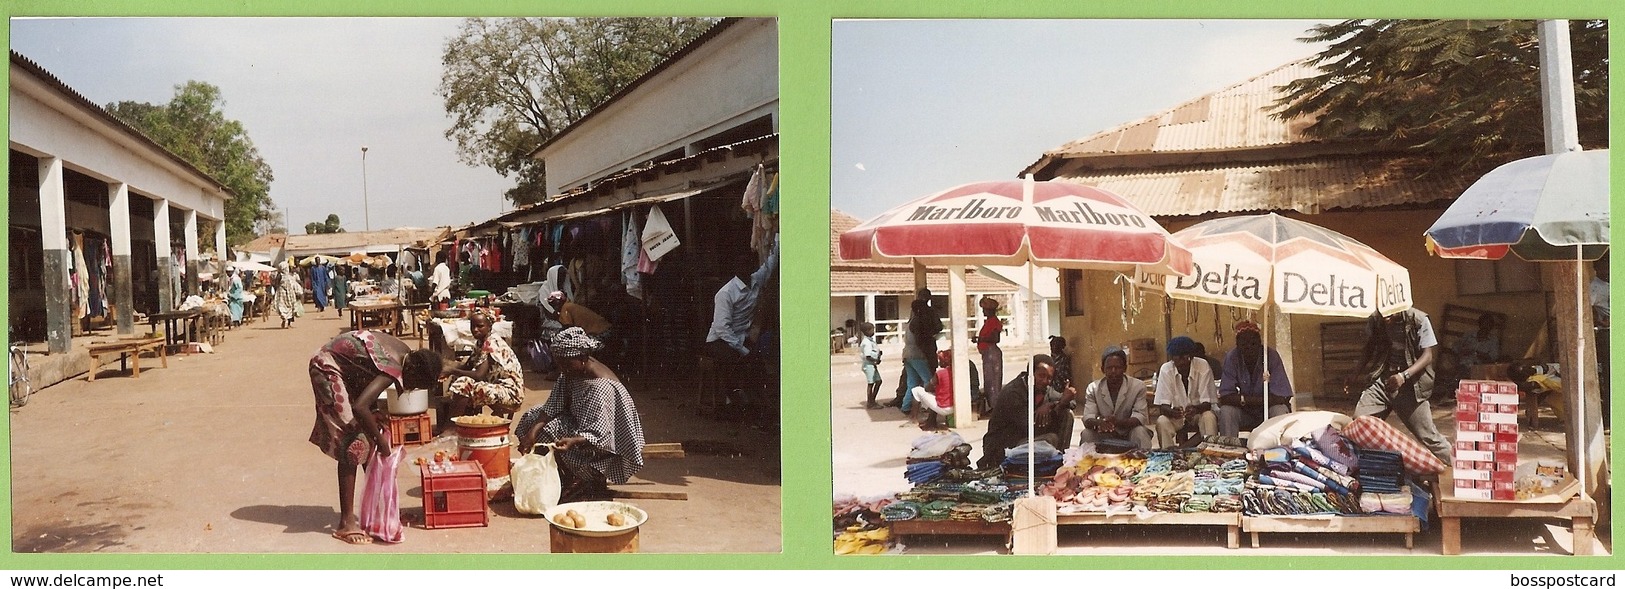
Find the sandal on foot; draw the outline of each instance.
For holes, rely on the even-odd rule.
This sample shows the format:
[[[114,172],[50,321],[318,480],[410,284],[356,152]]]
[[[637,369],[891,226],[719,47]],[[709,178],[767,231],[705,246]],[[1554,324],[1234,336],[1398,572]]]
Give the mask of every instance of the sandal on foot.
[[[358,530],[346,531],[336,531],[331,535],[335,538],[352,545],[363,545],[372,543],[372,537],[365,532]]]

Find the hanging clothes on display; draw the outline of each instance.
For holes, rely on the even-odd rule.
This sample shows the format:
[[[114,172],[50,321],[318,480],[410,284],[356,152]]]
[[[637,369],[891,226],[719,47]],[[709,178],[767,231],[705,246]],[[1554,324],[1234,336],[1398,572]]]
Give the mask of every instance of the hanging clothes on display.
[[[758,164],[747,183],[741,202],[741,208],[752,218],[750,245],[752,250],[764,255],[772,242],[772,236],[777,226],[777,215],[767,211],[771,193],[772,207],[776,213],[777,205],[777,174],[768,175],[764,166]]]
[[[657,204],[651,208],[641,236],[642,249],[647,252],[651,260],[656,261],[680,245],[678,238],[660,208]]]
[[[639,273],[639,262],[641,250],[641,233],[638,229],[637,222],[637,214],[635,210],[627,210],[623,216],[623,223],[621,253],[621,275],[628,295],[641,300],[643,296],[641,277]]]

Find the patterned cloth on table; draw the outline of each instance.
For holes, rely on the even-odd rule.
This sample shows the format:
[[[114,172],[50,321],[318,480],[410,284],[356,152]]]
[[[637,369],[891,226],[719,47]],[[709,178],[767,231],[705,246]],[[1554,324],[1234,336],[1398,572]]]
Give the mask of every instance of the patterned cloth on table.
[[[606,378],[582,378],[561,374],[546,402],[527,411],[521,418],[515,431],[526,432],[545,415],[551,417],[538,436],[538,442],[551,442],[567,437],[584,437],[589,447],[578,446],[570,451],[557,453],[559,465],[585,478],[594,476],[589,470],[602,475],[609,483],[618,484],[625,482],[643,467],[644,433],[635,407],[628,391],[620,381]]]
[[[1362,416],[1355,419],[1342,430],[1343,435],[1363,450],[1377,449],[1397,452],[1402,456],[1405,468],[1413,474],[1422,475],[1438,474],[1446,469],[1447,465],[1412,438],[1375,416]]]
[[[1403,458],[1399,453],[1383,450],[1367,449],[1361,453],[1357,477],[1363,492],[1370,493],[1398,493],[1401,487],[1404,468]]]
[[[354,417],[354,405],[367,385],[379,376],[386,376],[400,387],[406,350],[403,346],[398,349],[380,341],[369,331],[356,331],[340,335],[325,345],[310,359],[309,370],[315,401],[316,415],[309,441],[317,446],[328,456],[347,464],[362,465],[373,451],[371,440],[362,429],[360,421]]]
[[[477,366],[484,361],[489,361],[489,370],[484,381],[467,376],[458,376],[451,378],[447,385],[447,391],[450,395],[469,399],[474,406],[491,406],[494,410],[506,413],[514,412],[522,405],[524,397],[523,380],[523,366],[512,348],[500,337],[491,334],[468,360],[466,366]]]

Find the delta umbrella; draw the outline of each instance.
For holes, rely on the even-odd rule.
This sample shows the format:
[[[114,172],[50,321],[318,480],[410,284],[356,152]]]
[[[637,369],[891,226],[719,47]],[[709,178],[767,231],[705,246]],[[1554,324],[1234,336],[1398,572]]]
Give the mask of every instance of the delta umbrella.
[[[1191,256],[1164,228],[1121,196],[1099,188],[1067,182],[1037,181],[1030,178],[964,184],[896,206],[840,235],[839,255],[845,260],[916,262],[932,266],[990,265],[1020,266],[1029,264],[1061,268],[1115,270],[1127,273],[1142,271],[1185,276],[1191,272]],[[1033,436],[1032,408],[1029,404],[1029,441]],[[956,398],[956,413],[967,408]],[[1029,460],[1029,481],[1034,473]]]
[[[1236,216],[1202,222],[1172,234],[1192,255],[1193,272],[1189,276],[1169,278],[1164,291],[1173,298],[1260,310],[1271,304],[1285,313],[1368,318],[1373,313],[1388,315],[1412,307],[1409,271],[1363,243],[1338,232],[1310,223],[1270,213],[1262,215]],[[1265,418],[1269,409],[1266,380]],[[1267,374],[1268,356],[1264,360]]]
[[[1575,263],[1577,281],[1584,276],[1583,265],[1604,255],[1610,246],[1609,173],[1609,149],[1543,155],[1517,160],[1494,169],[1469,186],[1425,233],[1427,248],[1442,258],[1498,260],[1510,253],[1529,261]],[[1578,459],[1581,488],[1584,493],[1586,472],[1584,424],[1584,374],[1575,379],[1580,402],[1575,412],[1581,428]],[[1577,323],[1585,306],[1583,285],[1576,285]],[[1576,341],[1576,354],[1583,357],[1584,337]]]

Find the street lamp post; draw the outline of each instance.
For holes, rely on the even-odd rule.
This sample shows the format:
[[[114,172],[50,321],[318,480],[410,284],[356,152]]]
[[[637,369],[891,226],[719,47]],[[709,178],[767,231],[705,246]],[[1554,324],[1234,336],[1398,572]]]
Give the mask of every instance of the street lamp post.
[[[365,229],[370,232],[370,208],[368,204],[367,185],[366,160],[366,155],[368,150],[368,146],[361,146],[362,165],[363,173],[363,193],[364,215]]]

